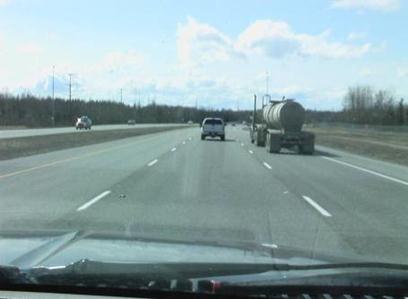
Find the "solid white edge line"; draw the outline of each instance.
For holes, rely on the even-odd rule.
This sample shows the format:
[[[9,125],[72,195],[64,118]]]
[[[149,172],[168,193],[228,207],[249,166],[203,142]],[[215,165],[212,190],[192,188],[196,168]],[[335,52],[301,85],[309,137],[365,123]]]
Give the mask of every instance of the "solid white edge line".
[[[304,195],[302,195],[302,198],[306,201],[312,206],[320,213],[324,216],[327,217],[332,217],[332,216],[328,211],[323,208],[309,197]]]
[[[253,151],[251,150],[248,151],[250,152],[248,153],[253,154]]]
[[[263,162],[263,163],[263,164],[266,168],[271,169],[273,168],[268,164],[269,163]]]
[[[365,172],[370,174],[375,175],[382,178],[408,186],[408,182],[389,176],[361,167],[345,162],[335,159],[328,157],[322,156],[322,158],[327,160],[330,161],[346,166]]]
[[[86,209],[90,206],[94,204],[101,199],[106,196],[110,194],[112,192],[108,190],[107,190],[92,199],[78,208],[77,211],[81,211]]]
[[[172,152],[176,151],[176,147],[174,147],[171,149],[171,153]]]
[[[156,159],[152,161],[147,164],[147,166],[150,166],[148,167],[152,166],[158,162],[158,159]]]

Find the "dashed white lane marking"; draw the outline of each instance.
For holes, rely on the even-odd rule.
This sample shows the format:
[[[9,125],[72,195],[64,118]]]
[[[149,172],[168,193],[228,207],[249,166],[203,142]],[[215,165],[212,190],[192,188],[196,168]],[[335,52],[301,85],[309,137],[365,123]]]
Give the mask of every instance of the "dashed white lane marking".
[[[271,169],[273,168],[268,164],[269,163],[263,162],[263,163],[263,164],[266,168]]]
[[[251,150],[247,151],[251,154],[253,154],[253,151]]]
[[[326,217],[332,217],[332,216],[328,211],[323,208],[309,197],[304,195],[303,194],[302,198],[318,211],[321,214]]]
[[[192,137],[188,137],[188,140],[191,141],[192,139]]]
[[[106,196],[110,194],[112,192],[108,190],[107,190],[92,199],[78,208],[77,211],[81,211],[86,209],[90,206],[94,204],[101,199]]]
[[[241,146],[244,146],[244,143],[241,143]]]
[[[152,161],[147,164],[147,166],[151,167],[152,166],[158,162],[158,159],[156,159]]]
[[[171,152],[177,151],[175,150],[178,148],[174,147],[171,149]]]
[[[277,249],[278,247],[278,245],[274,244],[264,243],[260,244],[265,247],[272,248],[273,249]]]
[[[184,145],[187,143],[184,141],[181,143]]]
[[[325,157],[323,156],[322,158],[339,164],[353,168],[370,174],[375,175],[382,178],[408,186],[408,182],[406,181],[382,174],[375,171],[370,170],[362,167],[356,166],[352,164],[335,159],[329,157]]]

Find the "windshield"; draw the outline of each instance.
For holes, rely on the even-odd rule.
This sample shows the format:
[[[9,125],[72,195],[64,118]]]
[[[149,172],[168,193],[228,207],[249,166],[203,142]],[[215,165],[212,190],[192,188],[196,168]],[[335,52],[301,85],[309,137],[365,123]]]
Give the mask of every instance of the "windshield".
[[[207,125],[222,125],[222,120],[218,119],[208,119],[206,120],[205,120],[204,124]]]
[[[232,283],[233,271],[242,276],[240,282],[250,281],[257,272],[255,266],[286,265],[297,267],[287,270],[299,278],[316,275],[324,276],[334,269],[300,268],[296,266],[353,264],[352,274],[371,272],[358,263],[408,265],[408,41],[408,3],[401,0],[231,1],[226,1],[36,0],[0,0],[0,266],[12,266],[24,271],[90,263],[102,272],[116,273],[118,264],[159,264],[161,276],[181,271],[186,279],[213,275],[223,282]],[[381,272],[382,277],[395,281],[395,274],[388,268]],[[208,265],[195,274],[193,266]],[[137,275],[150,272],[142,267]],[[341,280],[351,284],[354,277]],[[407,271],[402,266],[397,275]]]

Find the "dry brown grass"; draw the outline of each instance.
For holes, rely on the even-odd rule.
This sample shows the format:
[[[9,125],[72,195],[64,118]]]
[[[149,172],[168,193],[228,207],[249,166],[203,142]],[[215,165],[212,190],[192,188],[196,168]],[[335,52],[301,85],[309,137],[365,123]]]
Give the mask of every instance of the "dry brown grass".
[[[362,130],[352,130],[336,127],[332,128],[311,128],[307,129],[316,133],[316,143],[322,145],[339,149],[366,156],[382,160],[396,163],[408,166],[408,134],[405,132],[388,132],[369,130],[366,131]]]
[[[0,126],[0,130],[10,130],[23,129],[27,129],[27,127],[25,126]]]

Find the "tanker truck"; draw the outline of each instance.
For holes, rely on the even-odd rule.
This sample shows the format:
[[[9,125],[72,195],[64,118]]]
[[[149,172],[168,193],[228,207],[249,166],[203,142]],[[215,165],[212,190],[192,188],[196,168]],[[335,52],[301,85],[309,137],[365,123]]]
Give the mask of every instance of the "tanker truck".
[[[279,153],[282,147],[291,149],[297,147],[300,154],[314,154],[315,134],[301,130],[305,120],[305,109],[299,103],[294,100],[290,99],[278,101],[270,101],[263,106],[261,113],[261,120],[257,124],[256,96],[254,96],[254,109],[252,119],[252,124],[250,130],[250,141],[258,146],[266,146],[267,152],[274,153]]]

